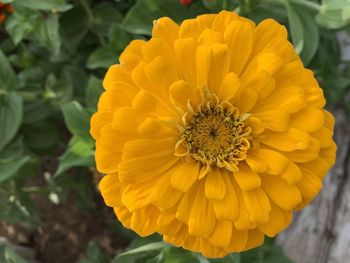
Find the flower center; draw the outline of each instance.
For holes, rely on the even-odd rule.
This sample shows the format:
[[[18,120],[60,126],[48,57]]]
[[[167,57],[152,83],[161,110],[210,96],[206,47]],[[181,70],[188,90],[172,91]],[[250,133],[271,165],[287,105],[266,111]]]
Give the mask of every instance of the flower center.
[[[230,170],[236,170],[238,162],[246,158],[246,153],[250,147],[249,136],[252,130],[245,125],[245,121],[249,116],[248,114],[240,115],[238,109],[234,107],[229,103],[217,105],[210,104],[198,106],[197,111],[186,116],[185,129],[182,135],[182,140],[187,149],[187,153],[194,159],[200,161],[204,164],[210,165],[214,165],[218,167],[224,167]]]

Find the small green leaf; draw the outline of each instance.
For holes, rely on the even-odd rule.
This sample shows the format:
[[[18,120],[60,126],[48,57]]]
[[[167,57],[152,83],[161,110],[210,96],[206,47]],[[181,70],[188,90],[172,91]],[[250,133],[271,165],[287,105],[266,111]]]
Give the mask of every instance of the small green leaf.
[[[0,133],[0,151],[14,138],[21,124],[23,115],[23,111],[22,98],[12,91],[11,93],[0,95],[0,122],[1,126]]]
[[[15,175],[18,170],[29,160],[29,156],[23,156],[14,159],[10,161],[4,161],[0,160],[0,183],[6,180]]]
[[[57,56],[59,54],[61,45],[61,41],[59,33],[59,23],[58,14],[51,14],[46,18],[42,17],[42,20],[37,26],[34,30],[34,36],[37,41],[44,47],[48,49],[52,54],[53,56]]]
[[[119,254],[116,258],[116,260],[120,259],[124,257],[141,253],[143,253],[156,250],[160,250],[168,246],[170,246],[169,245],[163,242],[153,242],[155,243],[150,243],[146,245],[139,247],[133,249]]]
[[[0,245],[0,262],[5,263],[30,263],[20,256],[10,248],[8,246],[1,244]]]
[[[319,24],[327,28],[334,29],[339,29],[345,26],[350,24],[350,8],[349,1],[347,0],[323,0],[321,10],[319,14],[317,15],[316,19]]]
[[[179,0],[139,0],[129,11],[126,16],[123,23],[123,27],[129,32],[135,34],[146,35],[150,35],[153,25],[153,21],[162,17],[167,16],[173,19],[177,22],[181,22],[185,19],[196,17],[197,15],[202,14],[208,12],[208,11],[203,5],[201,1],[196,1],[189,6],[185,6],[180,4]]]
[[[14,71],[8,60],[0,48],[0,97],[1,95],[1,90],[9,90],[14,89],[14,88],[16,85],[16,76]]]
[[[79,261],[78,263],[108,263],[109,261],[107,256],[103,252],[96,241],[90,241],[87,247],[87,258]]]
[[[92,69],[103,68],[107,68],[113,64],[117,63],[117,61],[119,54],[115,52],[115,50],[109,46],[104,46],[95,50],[89,57],[87,63],[87,68]]]
[[[91,75],[89,79],[89,80],[86,92],[86,103],[88,107],[92,109],[96,109],[99,98],[103,91],[102,82],[101,80],[92,75]]]
[[[77,137],[73,137],[69,144],[67,149],[65,153],[60,157],[59,165],[55,173],[55,177],[63,173],[69,169],[73,167],[92,167],[94,164],[94,156],[93,143],[89,143]]]
[[[303,25],[298,13],[292,5],[288,1],[284,1],[287,10],[289,22],[290,30],[292,41],[294,45],[295,51],[299,54],[300,54],[304,47]]]
[[[70,102],[65,104],[61,106],[61,110],[62,110],[67,127],[72,134],[77,137],[82,139],[87,142],[89,142],[92,140],[89,134],[89,132],[90,124],[89,126],[90,117],[89,113],[76,101],[72,101]]]
[[[71,4],[67,4],[65,0],[16,0],[16,3],[20,5],[24,6],[28,8],[40,10],[49,10],[55,12],[63,12],[68,10],[72,8],[73,7]]]

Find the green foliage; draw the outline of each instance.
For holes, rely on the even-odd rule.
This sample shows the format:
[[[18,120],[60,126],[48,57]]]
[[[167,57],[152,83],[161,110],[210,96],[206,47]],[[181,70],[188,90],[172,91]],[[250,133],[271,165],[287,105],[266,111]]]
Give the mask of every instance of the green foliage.
[[[0,244],[0,262],[5,263],[28,263],[28,262],[10,248],[7,246]]]
[[[223,9],[233,10],[258,22],[270,16],[287,27],[291,41],[305,64],[313,70],[325,92],[328,103],[344,105],[350,109],[350,103],[346,99],[350,84],[350,61],[342,61],[337,32],[341,30],[350,31],[350,5],[348,0],[195,0],[188,6],[181,5],[178,0],[37,0],[2,0],[3,3],[12,3],[15,11],[0,28],[0,219],[12,223],[21,222],[29,227],[36,227],[42,223],[33,200],[34,195],[40,194],[55,204],[65,203],[70,192],[76,193],[80,206],[86,209],[95,209],[93,198],[96,188],[91,171],[94,166],[94,143],[89,134],[90,119],[97,106],[99,96],[103,92],[102,81],[107,68],[118,61],[119,55],[132,39],[149,39],[153,21],[165,15],[178,22],[205,13],[218,12]],[[204,263],[286,263],[290,261],[284,257],[279,248],[268,240],[263,247],[242,254],[232,254],[222,259],[207,259],[200,255],[176,248],[162,242],[159,236],[141,239],[119,226],[110,224],[112,229],[127,240],[133,239],[127,251],[117,255],[113,262],[134,263],[142,262],[149,263],[161,262],[170,263],[195,262]],[[87,247],[86,256],[80,263],[111,262],[96,241],[91,241]],[[3,245],[0,249],[0,262],[25,262]],[[55,161],[53,166],[47,164],[47,159]],[[36,185],[37,180],[44,183]]]

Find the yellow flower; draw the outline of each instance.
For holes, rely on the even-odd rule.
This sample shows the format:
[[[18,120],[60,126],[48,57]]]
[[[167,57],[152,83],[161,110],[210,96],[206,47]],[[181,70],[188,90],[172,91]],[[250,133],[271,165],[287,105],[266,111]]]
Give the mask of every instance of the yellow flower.
[[[154,22],[152,37],[149,41],[135,40],[125,49],[120,58],[120,64],[111,66],[104,80],[105,91],[100,98],[97,111],[91,119],[91,133],[96,141],[96,161],[98,170],[106,175],[100,183],[100,189],[107,205],[114,208],[115,213],[124,226],[144,237],[158,231],[168,243],[198,252],[208,257],[222,257],[231,252],[238,252],[259,246],[263,241],[265,235],[273,237],[291,223],[293,211],[304,207],[315,197],[322,187],[322,180],[335,160],[336,146],[332,138],[334,119],[330,113],[322,109],[325,104],[323,93],[311,71],[305,68],[287,38],[287,29],[270,18],[257,24],[232,12],[223,11],[218,14],[202,15],[194,19],[185,20],[180,26],[168,18],[164,17]]]

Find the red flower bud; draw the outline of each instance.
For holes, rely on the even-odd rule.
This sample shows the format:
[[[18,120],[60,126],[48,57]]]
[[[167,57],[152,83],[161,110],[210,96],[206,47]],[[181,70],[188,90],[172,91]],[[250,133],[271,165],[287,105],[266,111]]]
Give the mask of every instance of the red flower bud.
[[[188,5],[194,0],[180,0],[180,3],[183,5]]]

